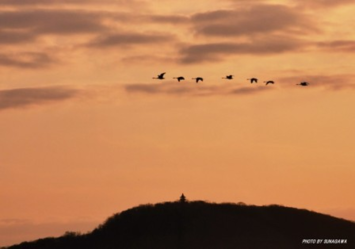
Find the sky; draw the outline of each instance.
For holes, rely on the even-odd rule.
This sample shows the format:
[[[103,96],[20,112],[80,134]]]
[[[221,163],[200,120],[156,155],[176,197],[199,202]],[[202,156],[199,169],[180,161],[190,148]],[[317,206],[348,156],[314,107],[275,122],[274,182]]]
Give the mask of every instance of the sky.
[[[61,236],[67,231],[88,232],[104,222],[109,216],[137,205],[177,200],[182,192],[190,200],[203,200],[213,202],[242,202],[255,205],[275,204],[311,210],[350,220],[355,220],[355,167],[354,145],[355,135],[355,74],[353,70],[355,63],[355,3],[351,0],[198,0],[192,1],[102,0],[0,0],[0,246],[51,236]],[[257,84],[249,84],[251,76],[260,79]],[[165,80],[152,79],[165,71]],[[194,77],[204,77],[204,82],[194,83]],[[308,87],[296,85],[303,81],[310,82]],[[230,74],[235,75],[233,80],[221,79]],[[185,76],[185,81],[177,82],[177,76]],[[275,81],[274,85],[264,85],[267,80]]]

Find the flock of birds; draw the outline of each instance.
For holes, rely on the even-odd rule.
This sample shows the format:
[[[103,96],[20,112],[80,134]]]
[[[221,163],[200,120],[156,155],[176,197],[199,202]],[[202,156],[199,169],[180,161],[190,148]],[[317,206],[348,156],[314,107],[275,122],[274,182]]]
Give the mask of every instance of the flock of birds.
[[[167,73],[165,72],[158,75],[156,76],[158,77],[153,77],[153,79],[157,79],[161,80],[165,79],[164,76]],[[257,78],[249,78],[251,79],[246,79],[249,80],[251,84],[259,82]],[[182,76],[178,76],[180,77],[173,77],[173,79],[177,79],[178,81],[179,82],[186,79]],[[221,78],[224,79],[231,80],[233,79],[233,75],[228,75],[226,76]],[[203,81],[203,78],[201,77],[191,78],[194,80],[195,80],[197,84],[199,81]],[[307,86],[310,84],[307,82],[302,82],[298,84],[295,85],[305,86]],[[275,82],[271,80],[267,81],[264,81],[264,82],[266,85],[270,84],[274,84]]]

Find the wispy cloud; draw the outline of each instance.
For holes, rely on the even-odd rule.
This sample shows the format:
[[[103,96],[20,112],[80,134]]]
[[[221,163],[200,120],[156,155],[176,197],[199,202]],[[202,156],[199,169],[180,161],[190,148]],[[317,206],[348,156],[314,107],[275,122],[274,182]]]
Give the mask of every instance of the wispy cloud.
[[[193,29],[197,35],[212,39],[210,42],[198,43],[198,39],[180,49],[181,63],[185,64],[207,62],[214,62],[222,60],[229,56],[242,54],[255,55],[282,54],[282,53],[299,51],[311,45],[311,42],[307,41],[305,34],[320,33],[321,31],[316,22],[309,16],[293,7],[284,5],[254,3],[244,6],[236,5],[235,9],[227,10],[220,10],[197,13],[190,17],[193,25]]]
[[[4,54],[0,54],[0,66],[5,67],[10,67],[25,68],[32,69],[45,68],[57,62],[56,60],[45,53],[29,52],[21,52],[23,53]]]
[[[29,68],[33,69],[36,68],[44,68],[49,66],[55,63],[57,61],[51,57],[47,54],[43,53],[31,52],[21,52],[23,53],[7,54],[0,54],[0,66],[7,67]]]
[[[309,89],[322,89],[332,91],[353,89],[355,91],[355,74],[323,75],[309,75],[299,72],[299,76],[294,76],[282,77],[275,79],[277,85],[271,85],[267,86],[263,83],[258,85],[246,83],[244,84],[227,84],[227,83],[219,85],[204,82],[200,83],[188,82],[167,82],[161,83],[161,82],[149,84],[129,84],[124,86],[125,92],[132,94],[161,95],[186,96],[214,96],[251,95],[276,90],[282,91],[285,88],[292,88],[296,89],[300,87],[296,85],[304,81],[309,82]]]
[[[211,86],[201,85],[196,85],[196,83],[187,84],[183,83],[165,83],[163,84],[131,84],[125,86],[125,90],[129,93],[138,93],[150,95],[164,95],[187,96],[209,96],[232,95],[246,95],[255,94],[266,91],[272,89],[272,87],[262,86],[243,86],[237,87],[229,85],[215,85]]]
[[[15,1],[7,0],[0,0],[0,5],[13,5],[15,8],[6,8],[0,11],[0,46],[12,46],[13,50],[41,51],[41,48],[49,48],[53,51],[62,52],[62,58],[70,58],[65,53],[83,48],[88,49],[121,49],[120,59],[126,61],[145,61],[166,62],[186,64],[194,64],[223,61],[230,56],[241,55],[267,55],[301,51],[312,46],[323,52],[327,52],[334,48],[339,51],[354,51],[354,42],[343,40],[331,42],[311,42],[310,38],[314,33],[321,35],[321,26],[309,12],[289,4],[269,4],[265,1],[239,1],[235,3],[231,1],[231,9],[217,9],[213,11],[189,12],[185,14],[172,14],[154,11],[148,12],[123,11],[117,8],[106,8],[108,3],[119,3],[123,5],[133,5],[148,4],[149,1],[107,0],[102,3],[102,8],[93,8],[92,3],[100,3],[96,0],[90,0],[83,3],[79,0],[55,0],[51,1],[41,0],[19,0]],[[18,59],[22,56],[5,54],[0,55],[0,65],[24,68],[41,68],[47,65],[53,65],[54,59],[43,52],[27,60]],[[21,6],[30,6],[29,2],[45,6],[48,4],[47,8],[21,8]],[[59,4],[83,4],[86,8],[81,9]],[[326,5],[331,1],[314,1]],[[174,29],[164,25],[174,24]],[[166,55],[172,59],[164,61]],[[350,1],[339,0],[344,4]],[[133,50],[124,51],[128,47]],[[145,56],[149,50],[150,55]]]
[[[89,47],[104,48],[126,45],[145,44],[154,44],[161,43],[174,40],[174,37],[172,35],[164,34],[154,34],[134,33],[114,33],[112,34],[108,34],[104,36],[100,36],[95,39],[87,44]]]
[[[355,52],[355,40],[336,40],[334,41],[320,42],[316,43],[316,45],[318,48],[326,50],[332,52]]]
[[[17,1],[9,0],[0,0],[0,5],[15,6],[22,6],[27,5],[31,6],[36,5],[44,5],[48,6],[48,5],[69,4],[92,4],[96,3],[97,4],[109,3],[120,4],[128,4],[137,3],[142,4],[145,2],[141,0],[85,0],[85,3],[81,0],[49,0],[51,1],[45,0],[15,0]]]
[[[206,62],[207,61],[214,62],[219,60],[223,58],[223,57],[240,54],[264,55],[271,54],[276,54],[294,51],[297,51],[303,48],[307,43],[301,40],[296,39],[292,39],[282,36],[273,36],[266,40],[257,39],[252,42],[239,42],[211,43],[207,44],[191,45],[184,48],[180,51],[182,57],[181,62],[185,64],[194,63]]]
[[[312,32],[319,31],[315,22],[308,16],[302,12],[298,11],[294,8],[283,5],[254,4],[249,6],[240,8],[240,7],[233,10],[220,10],[195,14],[192,18],[197,34],[208,36],[216,36],[223,37],[227,36],[231,37],[236,36],[250,36],[260,34],[265,35],[265,34],[269,35],[273,33],[291,33],[304,34]]]
[[[69,88],[61,87],[40,87],[38,88],[20,88],[16,89],[0,90],[0,110],[12,108],[21,108],[33,105],[46,104],[50,102],[56,102],[66,100],[74,97],[78,94],[79,90]]]
[[[355,4],[355,2],[352,0],[335,0],[337,1],[331,0],[314,0],[310,1],[306,0],[293,0],[293,2],[294,2],[301,7],[318,8],[328,8],[335,7],[352,4]]]
[[[93,12],[70,10],[48,10],[38,9],[36,10],[12,11],[6,11],[0,12],[0,29],[23,31],[31,31],[32,34],[37,36],[44,34],[68,34],[91,33],[101,32],[108,28],[102,23],[104,16],[102,12]]]
[[[310,83],[309,87],[314,87],[323,88],[327,90],[338,90],[351,89],[355,89],[355,74],[350,74],[328,75],[312,75],[300,74],[300,76],[294,76],[284,77],[277,80],[283,84],[281,85],[285,86],[294,87],[294,85],[299,83],[303,81]]]
[[[239,95],[247,95],[256,94],[262,92],[268,91],[273,89],[272,87],[268,87],[261,86],[257,87],[247,87],[237,88],[229,92],[232,94]]]
[[[46,36],[62,36],[64,37],[78,35],[90,35],[94,38],[86,45],[93,48],[105,48],[120,45],[151,44],[158,44],[164,42],[170,42],[178,39],[170,33],[166,33],[152,29],[148,32],[137,31],[140,24],[153,23],[166,23],[185,22],[186,18],[182,16],[146,15],[142,15],[131,12],[107,11],[96,11],[78,10],[58,8],[59,9],[25,9],[0,11],[0,44],[17,45],[33,43],[37,42],[39,38]],[[78,45],[82,43],[74,40],[72,40],[73,45]],[[130,31],[122,31],[127,29],[127,23],[130,23]]]
[[[190,20],[191,20],[189,16],[177,15],[144,15],[146,16],[141,16],[145,19],[154,23],[171,24],[177,25],[178,24],[186,24],[190,22]]]
[[[135,65],[139,64],[154,63],[161,65],[161,63],[174,63],[176,62],[175,58],[170,57],[166,55],[157,55],[145,54],[141,54],[143,55],[133,56],[128,56],[121,59],[121,62],[126,63],[137,64]]]
[[[26,43],[34,41],[36,38],[36,36],[35,35],[31,33],[26,31],[24,32],[20,30],[21,31],[10,31],[0,30],[0,44],[10,44],[10,45],[22,43]]]

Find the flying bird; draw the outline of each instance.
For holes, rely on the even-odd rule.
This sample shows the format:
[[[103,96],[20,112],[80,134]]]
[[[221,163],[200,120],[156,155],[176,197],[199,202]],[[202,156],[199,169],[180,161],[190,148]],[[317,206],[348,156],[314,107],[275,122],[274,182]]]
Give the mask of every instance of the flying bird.
[[[167,74],[165,72],[160,74],[156,77],[153,77],[153,79],[157,79],[161,80],[164,79],[164,75]]]
[[[308,86],[310,84],[307,82],[302,82],[298,84],[295,85],[305,86]]]
[[[256,78],[252,78],[250,79],[246,79],[251,81],[249,82],[251,83],[257,83],[258,79]]]
[[[203,78],[202,77],[199,77],[195,78],[191,78],[196,80],[196,83],[200,82],[198,81],[203,81]]]
[[[267,84],[266,85],[270,84],[274,84],[274,81],[263,81]]]
[[[226,79],[230,80],[233,79],[233,75],[227,75],[226,77],[222,77],[222,79]]]
[[[185,80],[185,78],[181,76],[177,77],[172,78],[174,79],[177,79],[179,83],[181,80]]]

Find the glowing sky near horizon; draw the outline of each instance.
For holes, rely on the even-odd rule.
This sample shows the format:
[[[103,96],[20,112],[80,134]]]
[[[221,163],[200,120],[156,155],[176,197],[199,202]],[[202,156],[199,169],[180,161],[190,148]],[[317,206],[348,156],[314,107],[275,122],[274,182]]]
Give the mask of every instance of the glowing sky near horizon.
[[[354,2],[350,0],[291,0],[285,1],[269,0],[200,0],[192,1],[103,0],[16,0],[0,0],[0,246],[43,237],[63,235],[66,230],[87,232],[113,214],[136,205],[177,200],[183,191],[188,199],[218,202],[242,202],[259,205],[276,204],[308,209],[355,221],[355,168],[355,114],[355,76],[353,68],[355,64]],[[166,79],[162,81],[151,79],[166,71]],[[245,79],[259,77],[259,83],[253,86]],[[204,76],[203,83],[195,84],[190,78]],[[187,80],[179,83],[172,78],[184,75]],[[230,81],[220,79],[231,73],[236,78]],[[264,80],[274,80],[276,85],[264,86]],[[310,82],[308,87],[296,86],[301,81]]]

